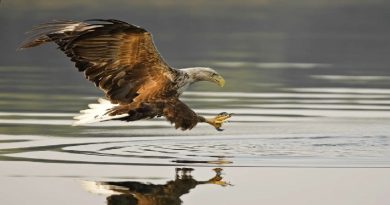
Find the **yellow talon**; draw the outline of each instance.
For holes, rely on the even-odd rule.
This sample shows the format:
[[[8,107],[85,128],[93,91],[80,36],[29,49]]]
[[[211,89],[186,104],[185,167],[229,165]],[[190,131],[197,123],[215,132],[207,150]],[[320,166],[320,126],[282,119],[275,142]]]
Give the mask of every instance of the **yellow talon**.
[[[227,118],[228,120],[232,115],[232,113],[228,114],[230,113],[223,112],[219,114],[215,117],[211,119],[206,119],[206,122],[210,124],[215,127],[218,131],[223,131],[223,129],[221,129],[222,124],[225,122],[227,122]]]

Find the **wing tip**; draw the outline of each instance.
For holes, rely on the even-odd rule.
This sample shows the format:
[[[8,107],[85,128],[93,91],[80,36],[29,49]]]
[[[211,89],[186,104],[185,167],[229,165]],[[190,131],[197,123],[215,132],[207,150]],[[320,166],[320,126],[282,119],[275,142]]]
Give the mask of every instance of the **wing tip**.
[[[44,41],[39,39],[30,39],[23,42],[22,42],[20,46],[15,50],[20,51],[30,48],[35,47],[47,42],[48,41]]]

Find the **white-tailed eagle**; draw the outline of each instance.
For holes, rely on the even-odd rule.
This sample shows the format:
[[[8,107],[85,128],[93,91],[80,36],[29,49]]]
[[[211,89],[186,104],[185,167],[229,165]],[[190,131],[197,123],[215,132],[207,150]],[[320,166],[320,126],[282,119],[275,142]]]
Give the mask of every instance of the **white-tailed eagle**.
[[[81,111],[81,115],[75,117],[75,125],[101,121],[114,120],[133,121],[163,116],[177,127],[183,130],[191,129],[201,122],[207,123],[219,130],[222,124],[232,115],[224,112],[213,118],[206,118],[197,114],[178,98],[188,86],[198,81],[209,81],[224,87],[225,80],[212,68],[200,67],[177,69],[173,68],[166,63],[160,55],[153,42],[152,35],[143,28],[116,20],[96,20],[80,21],[55,21],[39,25],[31,31],[32,36],[24,42],[21,48],[31,48],[49,42],[54,42],[73,61],[80,72],[84,72],[86,78],[91,81],[105,93],[105,99],[98,99],[99,104],[91,104],[89,109]]]

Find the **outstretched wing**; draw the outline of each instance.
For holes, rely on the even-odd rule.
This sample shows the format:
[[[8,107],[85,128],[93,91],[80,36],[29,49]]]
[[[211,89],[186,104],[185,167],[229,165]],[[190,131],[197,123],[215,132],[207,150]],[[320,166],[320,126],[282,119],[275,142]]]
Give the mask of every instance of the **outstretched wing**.
[[[133,102],[138,95],[140,99],[146,99],[158,96],[174,96],[176,91],[171,89],[177,71],[166,64],[155,47],[151,34],[144,29],[118,20],[91,20],[86,22],[68,21],[56,21],[40,25],[32,30],[33,35],[20,48],[27,48],[37,46],[47,42],[55,42],[59,47],[75,64],[79,71],[84,72],[87,79],[93,82],[105,92],[107,98],[114,103],[127,104]]]

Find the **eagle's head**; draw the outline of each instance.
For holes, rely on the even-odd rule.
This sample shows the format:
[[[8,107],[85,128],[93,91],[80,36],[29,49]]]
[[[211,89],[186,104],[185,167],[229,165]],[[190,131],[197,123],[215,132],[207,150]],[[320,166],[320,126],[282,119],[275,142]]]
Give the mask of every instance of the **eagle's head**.
[[[189,68],[181,69],[181,70],[187,73],[190,79],[189,79],[191,83],[193,83],[199,81],[209,81],[217,84],[222,87],[224,86],[225,82],[224,78],[212,68],[204,67],[191,67],[193,68]]]

